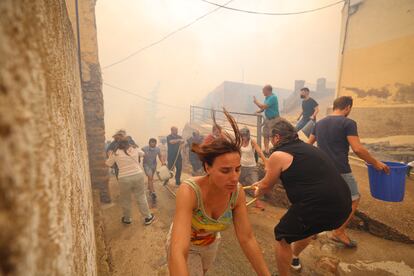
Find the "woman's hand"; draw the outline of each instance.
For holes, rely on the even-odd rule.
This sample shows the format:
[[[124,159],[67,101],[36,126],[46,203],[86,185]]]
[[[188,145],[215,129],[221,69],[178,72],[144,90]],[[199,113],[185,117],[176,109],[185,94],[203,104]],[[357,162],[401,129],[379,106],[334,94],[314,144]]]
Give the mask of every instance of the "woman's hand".
[[[251,185],[252,189],[254,189],[254,197],[259,197],[261,195],[261,191],[257,182]]]
[[[240,188],[235,208],[233,210],[233,221],[236,234],[241,247],[245,255],[248,259],[252,265],[258,276],[271,276],[265,261],[261,250],[254,236],[248,217],[246,203],[246,199],[244,191]]]
[[[194,191],[186,184],[182,184],[178,190],[176,200],[176,209],[173,221],[173,226],[171,235],[171,239],[168,263],[170,275],[174,276],[189,275],[186,261],[190,245],[191,235],[191,227],[192,211],[196,206],[196,196]]]

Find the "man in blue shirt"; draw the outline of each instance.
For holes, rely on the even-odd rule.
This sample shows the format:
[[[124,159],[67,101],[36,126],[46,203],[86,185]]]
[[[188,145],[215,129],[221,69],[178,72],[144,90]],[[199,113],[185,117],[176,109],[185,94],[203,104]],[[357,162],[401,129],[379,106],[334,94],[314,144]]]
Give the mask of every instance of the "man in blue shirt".
[[[265,117],[262,134],[264,138],[264,153],[267,154],[269,153],[269,140],[271,133],[271,131],[279,116],[278,100],[276,96],[272,91],[273,90],[271,85],[265,85],[262,90],[265,99],[264,103],[260,103],[254,96],[254,103],[259,107],[259,111],[256,113],[260,113],[264,111]]]

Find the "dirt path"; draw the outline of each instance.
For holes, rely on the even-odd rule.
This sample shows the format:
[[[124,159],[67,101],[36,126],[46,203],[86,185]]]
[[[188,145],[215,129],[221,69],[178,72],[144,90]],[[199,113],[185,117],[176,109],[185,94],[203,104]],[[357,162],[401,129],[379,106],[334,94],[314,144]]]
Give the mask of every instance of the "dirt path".
[[[155,184],[159,200],[158,206],[152,210],[158,218],[151,226],[144,226],[136,207],[133,210],[133,224],[124,226],[120,221],[121,213],[117,198],[117,185],[113,178],[111,182],[112,194],[115,198],[114,203],[103,207],[106,230],[106,236],[112,255],[113,275],[141,276],[154,275],[168,275],[167,270],[164,244],[166,234],[170,225],[174,212],[175,205],[174,198],[159,182]],[[330,241],[326,233],[321,234],[303,253],[301,258],[304,268],[300,274],[292,275],[335,275],[329,271],[337,269],[337,275],[391,275],[414,276],[414,246],[380,239],[364,232],[350,231],[353,238],[359,242],[359,247],[355,250],[344,249],[339,245]],[[233,228],[223,233],[222,243],[213,269],[207,275],[255,275],[243,254],[235,236]],[[272,272],[276,272],[273,247],[273,227],[286,210],[267,205],[266,211],[262,212],[254,208],[249,207],[249,215],[256,236],[264,253],[266,261]],[[184,174],[183,178],[189,176]]]

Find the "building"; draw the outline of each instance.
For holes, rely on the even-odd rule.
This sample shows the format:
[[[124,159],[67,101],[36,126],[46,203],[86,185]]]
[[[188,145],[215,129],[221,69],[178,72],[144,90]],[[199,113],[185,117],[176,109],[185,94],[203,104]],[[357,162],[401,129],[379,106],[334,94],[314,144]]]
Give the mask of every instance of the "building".
[[[253,102],[253,95],[263,102],[263,98],[262,89],[264,85],[258,85],[229,81],[225,81],[208,94],[206,98],[199,104],[204,107],[211,108],[220,109],[224,107],[230,111],[246,113],[255,113],[257,110],[257,106]],[[281,106],[281,102],[289,96],[292,91],[288,89],[273,87],[273,91],[279,99],[279,107]]]
[[[287,99],[283,102],[282,112],[285,114],[297,116],[301,113],[302,100],[300,97],[300,89],[307,86],[310,90],[310,96],[318,102],[320,110],[320,115],[325,116],[326,111],[328,106],[330,106],[335,96],[335,89],[333,84],[327,82],[326,78],[320,78],[316,80],[316,84],[307,83],[303,80],[295,80],[294,90]]]
[[[410,0],[347,0],[343,9],[341,37],[341,45],[339,59],[339,72],[337,88],[337,96],[350,95],[354,100],[354,108],[350,116],[358,122],[361,136],[366,137],[382,137],[398,135],[414,135],[414,1]]]

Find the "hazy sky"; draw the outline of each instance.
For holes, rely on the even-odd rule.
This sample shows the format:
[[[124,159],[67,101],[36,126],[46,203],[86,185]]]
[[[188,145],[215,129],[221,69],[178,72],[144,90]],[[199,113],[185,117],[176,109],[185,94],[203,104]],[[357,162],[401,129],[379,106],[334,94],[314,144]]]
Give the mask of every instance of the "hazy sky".
[[[318,77],[325,77],[330,81],[336,81],[342,4],[316,12],[307,14],[286,16],[268,16],[247,14],[221,9],[155,46],[150,48],[115,66],[103,70],[104,81],[148,98],[156,97],[158,101],[179,107],[175,109],[161,105],[155,105],[104,85],[105,114],[107,138],[117,129],[125,128],[143,145],[149,137],[169,133],[170,125],[177,125],[181,131],[189,116],[189,105],[196,104],[209,92],[226,80],[239,81],[260,85],[269,83],[276,87],[293,88],[294,79],[303,79],[313,84]],[[96,7],[100,61],[102,68],[159,39],[216,7],[198,0],[98,0]],[[269,12],[292,12],[315,8],[335,2],[334,0],[235,0],[229,6],[242,9]],[[217,3],[224,4],[225,0],[213,0]]]

